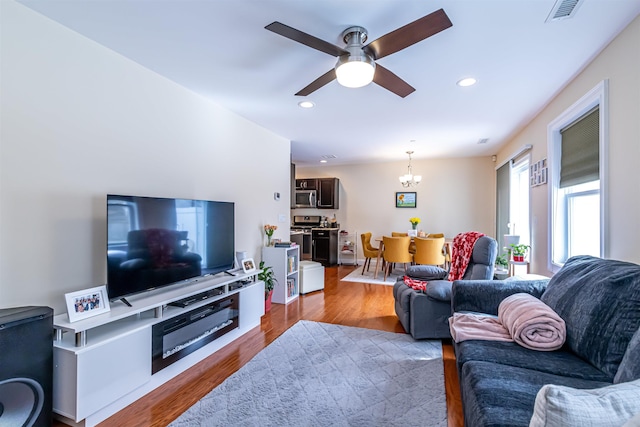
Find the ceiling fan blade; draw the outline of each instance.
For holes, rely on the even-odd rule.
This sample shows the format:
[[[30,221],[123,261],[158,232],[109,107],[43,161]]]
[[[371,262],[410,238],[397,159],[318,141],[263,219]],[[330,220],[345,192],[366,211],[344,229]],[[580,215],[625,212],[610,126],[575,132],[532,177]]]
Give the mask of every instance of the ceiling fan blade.
[[[377,39],[364,47],[365,52],[373,56],[374,59],[379,59],[399,51],[442,31],[452,26],[451,22],[442,8],[434,12],[393,31]]]
[[[321,76],[314,81],[310,84],[295,94],[297,96],[306,96],[319,89],[325,85],[336,79],[335,69],[331,69],[331,70]]]
[[[315,49],[336,57],[349,53],[341,48],[323,40],[288,26],[279,22],[273,22],[264,28],[275,33]]]
[[[376,63],[376,67],[373,81],[377,84],[403,98],[415,91],[415,89],[399,77],[389,70]]]

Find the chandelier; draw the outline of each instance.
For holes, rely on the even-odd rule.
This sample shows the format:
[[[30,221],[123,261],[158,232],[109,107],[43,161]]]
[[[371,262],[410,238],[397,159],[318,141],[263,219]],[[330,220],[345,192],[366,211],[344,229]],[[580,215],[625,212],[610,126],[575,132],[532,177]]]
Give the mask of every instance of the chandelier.
[[[409,151],[405,152],[409,155],[409,161],[408,170],[407,174],[399,176],[399,180],[404,188],[418,185],[422,179],[422,175],[413,175],[412,171],[411,160],[411,156],[413,153],[413,151]]]

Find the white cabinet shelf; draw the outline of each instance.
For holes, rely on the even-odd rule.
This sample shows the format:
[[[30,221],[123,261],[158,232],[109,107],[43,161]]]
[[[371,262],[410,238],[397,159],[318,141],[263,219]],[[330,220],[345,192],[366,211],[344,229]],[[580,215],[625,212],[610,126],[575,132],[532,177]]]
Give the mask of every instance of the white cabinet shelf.
[[[264,247],[262,251],[262,259],[266,266],[271,266],[277,280],[272,297],[272,302],[282,304],[286,304],[299,297],[299,262],[300,258],[299,251],[299,246],[289,248],[271,247]]]
[[[260,324],[260,319],[264,312],[264,283],[252,281],[256,273],[250,275],[240,274],[236,276],[209,276],[187,284],[183,283],[169,286],[129,297],[130,307],[119,301],[113,302],[109,312],[83,320],[70,323],[66,313],[53,317],[56,336],[54,343],[53,410],[65,422],[80,423],[86,426],[95,425],[226,345]],[[152,332],[154,325],[178,316],[189,316],[189,312],[224,299],[239,293],[238,327],[190,353],[163,369],[152,375]],[[172,302],[206,294],[206,298],[201,298],[186,307],[168,306]],[[216,289],[220,292],[209,292]]]
[[[338,263],[341,265],[353,265],[357,266],[357,233],[351,233],[343,231],[339,232],[338,245]]]

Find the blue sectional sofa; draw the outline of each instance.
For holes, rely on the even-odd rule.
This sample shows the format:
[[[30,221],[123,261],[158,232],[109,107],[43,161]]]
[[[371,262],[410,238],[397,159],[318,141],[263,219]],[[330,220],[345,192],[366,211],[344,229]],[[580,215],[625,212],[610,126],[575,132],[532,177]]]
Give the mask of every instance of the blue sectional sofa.
[[[562,421],[561,425],[602,425],[600,420],[612,421],[608,425],[623,425],[618,421],[628,419],[640,411],[640,380],[640,359],[640,266],[630,263],[578,255],[568,260],[561,270],[548,281],[455,281],[452,288],[452,308],[454,312],[476,312],[496,315],[501,300],[515,293],[524,292],[534,295],[554,310],[566,322],[566,342],[560,350],[548,352],[531,350],[510,342],[471,340],[454,343],[464,412],[465,426],[529,426],[535,409],[537,421],[531,425],[554,425],[548,419],[575,420],[577,415],[582,422]],[[614,402],[584,401],[585,390],[599,389],[616,384],[632,385],[631,389],[637,390],[623,399],[617,394]],[[561,404],[545,401],[548,387],[572,394],[580,394],[576,401],[584,404]],[[539,390],[547,384],[554,384],[545,388],[536,401]],[[575,409],[580,414],[570,414]]]

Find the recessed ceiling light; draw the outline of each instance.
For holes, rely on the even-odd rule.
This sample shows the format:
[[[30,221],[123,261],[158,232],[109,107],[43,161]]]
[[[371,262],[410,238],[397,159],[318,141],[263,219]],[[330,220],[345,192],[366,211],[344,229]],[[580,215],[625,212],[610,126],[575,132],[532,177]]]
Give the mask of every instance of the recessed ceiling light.
[[[316,104],[311,101],[306,100],[304,101],[300,101],[298,104],[300,107],[306,109],[313,108],[315,105]]]
[[[321,162],[319,163],[327,163],[327,160],[323,159],[319,161]]]
[[[462,87],[466,87],[471,86],[477,83],[477,81],[475,78],[469,77],[468,78],[464,78],[458,81],[457,84],[458,86]]]

